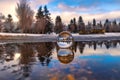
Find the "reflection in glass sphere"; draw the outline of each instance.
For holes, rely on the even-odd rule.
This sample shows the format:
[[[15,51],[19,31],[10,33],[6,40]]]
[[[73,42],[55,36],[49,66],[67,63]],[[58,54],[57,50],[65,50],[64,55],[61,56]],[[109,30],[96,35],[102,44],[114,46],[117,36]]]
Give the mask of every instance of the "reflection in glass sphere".
[[[57,45],[61,48],[68,48],[72,46],[73,44],[73,38],[71,34],[67,31],[65,31],[61,32],[58,36],[57,41]]]
[[[72,50],[70,49],[59,49],[57,56],[60,62],[64,64],[67,64],[71,62],[71,60],[72,62],[74,58],[74,54]]]

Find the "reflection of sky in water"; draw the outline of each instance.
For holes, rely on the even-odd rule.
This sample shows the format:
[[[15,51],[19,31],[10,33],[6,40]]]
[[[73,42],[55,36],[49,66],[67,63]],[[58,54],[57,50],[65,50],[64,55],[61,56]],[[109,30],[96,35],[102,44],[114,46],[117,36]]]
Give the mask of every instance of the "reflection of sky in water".
[[[4,63],[0,63],[0,80],[23,80],[27,79],[34,80],[57,80],[55,79],[62,80],[103,80],[120,80],[120,75],[119,77],[120,71],[120,45],[118,42],[116,47],[112,47],[112,46],[108,49],[106,49],[106,47],[103,43],[101,48],[100,44],[99,46],[98,44],[94,50],[94,45],[89,46],[87,43],[84,48],[79,46],[82,46],[78,44],[79,42],[77,44],[77,45],[72,48],[72,49],[74,52],[74,56],[75,56],[72,62],[68,64],[61,64],[57,57],[57,48],[55,45],[51,46],[49,46],[53,44],[45,43],[38,43],[34,45],[35,44],[21,44],[16,47],[18,47],[15,53],[13,60],[7,61],[2,62]],[[3,53],[1,51],[0,56],[0,61],[3,60],[5,59],[1,58],[2,55],[3,57],[4,52],[3,50]],[[42,63],[48,63],[48,65],[41,65],[42,61],[45,61]],[[24,77],[27,72],[30,74],[28,77]],[[13,47],[11,48],[10,44],[7,48],[8,49],[14,49]],[[52,55],[46,54],[46,52],[52,52]],[[84,49],[83,52],[84,53],[80,53],[80,49]],[[76,52],[74,49],[76,49],[77,48]],[[8,50],[11,51],[15,51],[13,50]],[[6,48],[6,46],[3,47]],[[12,53],[9,54],[12,55]],[[50,63],[49,61],[50,58]],[[4,49],[0,49],[2,50]],[[39,57],[38,55],[39,53]],[[16,52],[17,51],[19,52]]]
[[[72,44],[72,42],[58,42],[58,45],[62,48],[70,47]]]

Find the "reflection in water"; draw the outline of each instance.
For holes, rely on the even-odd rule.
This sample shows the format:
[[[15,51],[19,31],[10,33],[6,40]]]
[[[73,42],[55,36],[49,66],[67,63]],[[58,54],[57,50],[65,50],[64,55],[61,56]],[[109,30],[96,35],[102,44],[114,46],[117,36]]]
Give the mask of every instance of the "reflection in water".
[[[38,58],[42,65],[45,66],[45,65],[48,66],[50,61],[51,61],[51,57],[50,57],[52,54],[52,49],[54,48],[54,44],[52,43],[39,43],[41,44],[37,44],[35,47],[36,50],[38,54]]]
[[[66,64],[70,63],[74,58],[74,52],[70,49],[60,49],[57,54],[57,56],[60,62]]]
[[[85,47],[85,43],[83,42],[79,42],[78,44],[80,53],[82,54],[83,52]]]
[[[24,79],[33,80],[40,80],[42,76],[42,79],[47,80],[51,79],[54,80],[54,79],[63,80],[61,79],[68,80],[72,79],[81,80],[119,80],[120,78],[118,75],[119,73],[120,75],[120,66],[119,62],[120,60],[119,53],[120,45],[120,41],[106,41],[102,42],[98,41],[94,42],[74,42],[73,46],[69,48],[65,49],[60,49],[56,44],[55,46],[56,43],[49,42],[45,43],[32,43],[12,44],[0,44],[0,80],[26,80]],[[59,63],[60,62],[68,65],[63,65]],[[96,53],[95,56],[89,54]],[[105,55],[100,55],[97,53],[102,53]],[[106,55],[103,53],[107,53]],[[106,75],[102,75],[105,74],[107,74]],[[7,77],[5,76],[8,75]]]

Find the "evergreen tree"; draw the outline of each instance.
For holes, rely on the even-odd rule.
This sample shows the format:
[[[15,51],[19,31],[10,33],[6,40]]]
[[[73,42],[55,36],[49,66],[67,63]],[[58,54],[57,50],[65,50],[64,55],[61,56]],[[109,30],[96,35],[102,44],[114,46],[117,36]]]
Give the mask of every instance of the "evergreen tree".
[[[117,23],[115,19],[113,22],[113,25],[117,25]]]
[[[50,16],[49,9],[48,11],[46,4],[44,7],[44,16],[49,20],[50,20]]]
[[[78,22],[79,23],[83,23],[83,20],[81,16],[80,15]]]
[[[106,24],[110,22],[109,21],[107,18],[105,22]]]
[[[70,24],[73,24],[74,23],[72,19],[71,18]]]
[[[45,29],[45,33],[51,33],[53,30],[53,22],[52,24],[51,19],[49,11],[47,8],[46,4],[44,7],[44,16],[48,22],[47,23]]]
[[[11,14],[8,14],[8,16],[7,21],[12,22],[12,18]]]
[[[102,27],[102,22],[100,20],[100,27]]]
[[[97,20],[93,19],[93,24],[94,28],[96,25],[96,21]]]
[[[44,17],[42,9],[42,6],[40,6],[38,10],[37,14],[36,18],[37,16],[37,20],[39,17],[39,19],[43,17]]]
[[[58,33],[62,32],[64,27],[62,23],[61,17],[59,16],[57,16],[55,22],[55,27],[54,31],[57,33]]]
[[[77,30],[76,18],[74,18],[73,21],[75,28],[74,32],[75,32],[76,34]]]
[[[107,33],[108,32],[110,31],[110,26],[108,18],[107,20],[106,18],[104,26]]]
[[[85,25],[83,20],[81,16],[80,16],[78,20],[78,24],[77,29],[78,32],[83,31],[85,31]]]
[[[47,6],[45,5],[43,10],[42,11],[42,6],[39,7],[36,18],[37,18],[37,22],[35,24],[35,28],[36,26],[35,32],[39,33],[43,33],[41,34],[46,33],[51,33],[53,30],[53,23],[52,23],[49,11],[47,8]]]

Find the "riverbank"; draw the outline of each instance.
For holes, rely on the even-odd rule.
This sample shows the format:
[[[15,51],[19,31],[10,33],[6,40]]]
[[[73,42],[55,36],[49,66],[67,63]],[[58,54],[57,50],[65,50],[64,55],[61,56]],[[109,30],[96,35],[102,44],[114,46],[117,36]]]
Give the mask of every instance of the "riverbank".
[[[56,42],[57,36],[59,35],[55,34],[30,34],[16,33],[0,33],[0,43],[6,42],[4,43],[8,42],[6,43],[16,43],[31,42]],[[86,35],[72,34],[75,41],[99,41],[114,40],[120,40],[120,33],[106,33],[104,34],[92,34]]]

